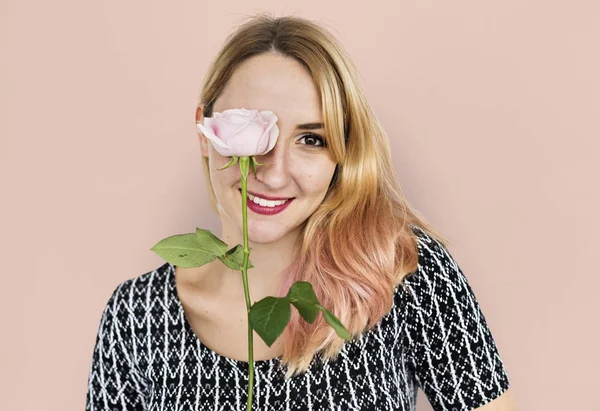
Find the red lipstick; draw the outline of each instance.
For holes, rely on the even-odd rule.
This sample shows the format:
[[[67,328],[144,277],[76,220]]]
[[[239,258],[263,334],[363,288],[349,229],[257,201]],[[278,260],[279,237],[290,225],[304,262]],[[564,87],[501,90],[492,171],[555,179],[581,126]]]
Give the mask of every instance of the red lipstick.
[[[247,198],[247,207],[252,211],[258,214],[267,215],[272,215],[280,213],[288,207],[295,198],[275,198],[267,196],[263,197],[261,195],[257,195],[258,197],[270,200],[287,200],[285,203],[271,207],[266,206],[262,206]],[[248,191],[249,194],[256,195],[249,191]]]

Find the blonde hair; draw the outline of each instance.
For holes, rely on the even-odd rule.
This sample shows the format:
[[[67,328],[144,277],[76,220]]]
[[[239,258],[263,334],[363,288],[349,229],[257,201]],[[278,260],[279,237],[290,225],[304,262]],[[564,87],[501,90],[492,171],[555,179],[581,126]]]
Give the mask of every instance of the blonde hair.
[[[262,53],[271,52],[295,59],[305,67],[313,78],[320,94],[328,147],[337,165],[326,196],[315,212],[303,223],[299,251],[288,268],[280,296],[285,295],[290,285],[299,280],[311,282],[321,304],[335,314],[354,337],[373,328],[392,307],[394,290],[404,277],[418,268],[418,256],[415,235],[410,226],[415,225],[446,246],[450,242],[439,233],[415,210],[410,207],[401,190],[392,161],[388,139],[359,85],[355,67],[336,39],[326,30],[314,22],[296,16],[272,17],[267,14],[259,14],[240,25],[229,37],[212,63],[203,83],[200,102],[205,104],[203,115],[211,118],[213,106],[236,67],[245,60]],[[281,364],[287,366],[286,378],[307,370],[314,356],[318,353],[324,359],[335,358],[345,344],[320,315],[313,324],[306,323],[293,308],[291,319],[281,337],[285,346]],[[204,156],[203,165],[214,209],[216,198],[211,185],[208,159]]]

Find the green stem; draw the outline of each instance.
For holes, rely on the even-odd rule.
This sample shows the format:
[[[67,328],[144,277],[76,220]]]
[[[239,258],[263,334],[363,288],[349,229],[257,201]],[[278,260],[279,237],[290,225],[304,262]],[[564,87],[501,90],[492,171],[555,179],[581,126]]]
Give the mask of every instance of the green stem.
[[[239,157],[241,174],[242,174],[242,208],[243,230],[243,239],[244,255],[242,269],[242,277],[244,289],[247,311],[248,316],[251,308],[247,274],[247,270],[250,250],[248,244],[247,215],[247,180],[249,161],[249,157],[243,156]],[[252,409],[254,375],[253,352],[253,331],[248,317],[248,360],[249,370],[247,411],[251,411]]]

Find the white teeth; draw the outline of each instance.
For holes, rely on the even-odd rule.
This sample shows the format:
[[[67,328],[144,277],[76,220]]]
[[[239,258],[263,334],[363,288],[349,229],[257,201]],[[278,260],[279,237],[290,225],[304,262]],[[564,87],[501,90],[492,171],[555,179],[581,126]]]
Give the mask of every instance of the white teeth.
[[[278,205],[282,205],[289,200],[275,200],[277,201],[263,199],[248,193],[247,195],[250,200],[257,204],[262,205],[260,206],[273,207]]]

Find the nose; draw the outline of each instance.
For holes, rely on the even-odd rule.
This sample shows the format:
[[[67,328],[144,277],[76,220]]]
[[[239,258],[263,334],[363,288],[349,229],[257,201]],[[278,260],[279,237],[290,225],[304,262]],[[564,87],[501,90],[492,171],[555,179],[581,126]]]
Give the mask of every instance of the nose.
[[[289,168],[289,160],[286,148],[282,141],[278,140],[274,147],[266,154],[255,157],[257,161],[265,165],[256,167],[256,180],[261,182],[265,188],[274,193],[278,192],[289,184],[290,177]],[[254,175],[253,173],[249,173],[249,178]]]

